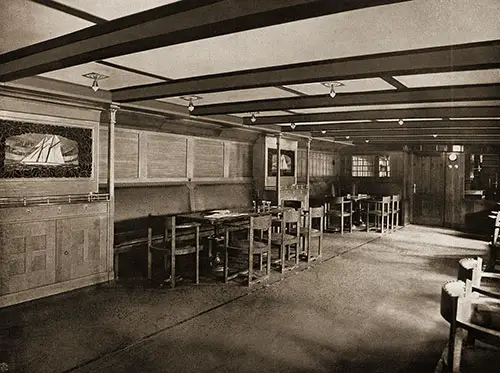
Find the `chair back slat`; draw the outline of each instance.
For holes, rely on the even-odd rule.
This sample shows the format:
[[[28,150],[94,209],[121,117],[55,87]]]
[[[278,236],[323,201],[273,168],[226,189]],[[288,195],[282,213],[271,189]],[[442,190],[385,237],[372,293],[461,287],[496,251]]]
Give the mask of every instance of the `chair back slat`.
[[[314,207],[309,209],[309,216],[312,218],[319,218],[324,217],[325,213],[324,205],[319,207]]]
[[[301,209],[297,210],[291,209],[287,209],[283,211],[283,215],[282,220],[283,218],[284,223],[291,223],[300,222],[301,214]]]
[[[270,214],[268,215],[267,215],[251,217],[253,228],[253,229],[258,230],[267,230],[271,228],[272,222],[272,215]]]

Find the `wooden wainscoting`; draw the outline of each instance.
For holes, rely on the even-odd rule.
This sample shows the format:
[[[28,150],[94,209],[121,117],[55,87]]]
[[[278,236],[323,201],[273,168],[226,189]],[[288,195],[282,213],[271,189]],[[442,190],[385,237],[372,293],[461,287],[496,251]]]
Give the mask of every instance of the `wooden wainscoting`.
[[[10,207],[0,209],[0,282],[0,307],[6,306],[62,292],[108,280],[108,276],[112,271],[112,264],[109,259],[108,246],[109,207],[107,201],[98,202],[40,206]]]

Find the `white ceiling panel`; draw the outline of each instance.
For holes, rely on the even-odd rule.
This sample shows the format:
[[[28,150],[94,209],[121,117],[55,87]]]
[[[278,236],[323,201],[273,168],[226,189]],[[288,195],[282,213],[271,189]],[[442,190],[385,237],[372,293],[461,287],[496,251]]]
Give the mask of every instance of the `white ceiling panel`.
[[[78,9],[107,20],[111,20],[125,16],[179,1],[181,0],[133,0],[135,1],[127,0],[105,0],[107,1],[99,0],[59,0],[57,1],[74,8]]]
[[[464,101],[444,102],[426,103],[404,104],[371,105],[349,106],[330,107],[301,109],[293,109],[294,112],[302,114],[319,113],[344,112],[354,111],[375,110],[409,109],[417,108],[450,107],[456,107],[469,106],[473,107],[482,106],[496,106],[500,105],[500,100],[491,100],[487,101]]]
[[[114,58],[109,61],[175,79],[286,64],[404,50],[500,39],[500,29],[498,21],[500,17],[500,8],[497,0],[429,0],[425,1],[413,1],[369,8],[278,25],[171,46]]]
[[[67,34],[93,25],[93,23],[75,17],[36,3],[26,0],[0,0],[0,53],[4,53]]]
[[[210,93],[195,95],[202,98],[201,99],[194,101],[194,105],[203,105],[230,102],[248,101],[253,100],[278,98],[293,97],[298,97],[294,94],[274,87],[268,87],[264,88],[260,88],[229,91]],[[175,104],[184,105],[188,103],[184,100],[178,97],[161,99],[160,100]]]
[[[106,66],[101,64],[92,62],[87,64],[80,65],[64,69],[53,71],[39,75],[40,76],[72,83],[91,87],[93,80],[82,76],[85,74],[93,72],[108,76],[109,77],[98,82],[100,88],[107,90],[120,88],[132,85],[139,85],[160,82],[164,80],[161,80],[111,67]]]
[[[369,79],[345,80],[339,82],[345,85],[336,87],[335,90],[337,93],[341,93],[375,91],[397,89],[380,78],[371,78]],[[329,88],[320,83],[309,83],[307,84],[287,85],[286,87],[303,93],[309,95],[314,95],[329,94]]]
[[[500,69],[489,69],[487,70],[463,71],[441,73],[425,74],[401,76],[395,76],[396,79],[405,85],[410,88],[421,87],[439,86],[460,85],[483,84],[500,83]]]
[[[256,114],[256,118],[263,117],[270,116],[293,115],[292,113],[284,111],[264,111]],[[251,115],[251,113],[233,113],[235,114],[230,114],[239,117],[250,117]]]

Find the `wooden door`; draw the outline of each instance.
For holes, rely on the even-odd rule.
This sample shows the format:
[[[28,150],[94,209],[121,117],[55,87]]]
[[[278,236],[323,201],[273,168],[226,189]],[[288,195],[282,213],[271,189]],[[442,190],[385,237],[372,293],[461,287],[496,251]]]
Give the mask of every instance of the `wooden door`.
[[[90,216],[86,217],[74,218],[57,221],[57,237],[56,264],[57,281],[65,281],[95,274],[105,272],[107,260],[106,256],[107,236],[107,217],[103,216]]]
[[[0,224],[0,296],[55,283],[55,221],[44,221],[40,222],[5,224]]]
[[[411,188],[412,196],[412,222],[416,224],[442,226],[444,222],[445,190],[445,157],[443,153],[438,153],[434,154],[430,153],[428,154],[413,154],[412,157],[412,184]]]

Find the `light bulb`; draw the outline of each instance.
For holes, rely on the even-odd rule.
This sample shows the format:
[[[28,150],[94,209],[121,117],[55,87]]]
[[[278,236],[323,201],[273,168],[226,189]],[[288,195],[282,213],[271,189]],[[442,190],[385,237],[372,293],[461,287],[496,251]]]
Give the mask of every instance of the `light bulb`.
[[[99,88],[97,78],[96,80],[95,78],[92,84],[92,87],[91,87],[95,93],[96,92],[100,89]]]
[[[252,113],[251,118],[252,119],[250,119],[252,123],[255,123],[256,122],[256,118],[254,113]]]
[[[398,125],[403,125],[404,123],[403,119],[399,119],[398,123],[400,124]]]
[[[291,129],[295,129],[296,128],[296,124],[293,122],[292,121],[290,125]]]
[[[330,89],[330,93],[329,94],[331,98],[334,98],[336,95],[335,88],[333,84],[332,84]]]
[[[190,100],[188,105],[188,109],[191,113],[195,108],[191,100]]]

